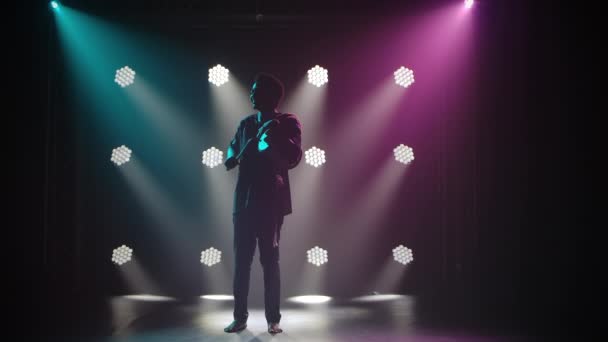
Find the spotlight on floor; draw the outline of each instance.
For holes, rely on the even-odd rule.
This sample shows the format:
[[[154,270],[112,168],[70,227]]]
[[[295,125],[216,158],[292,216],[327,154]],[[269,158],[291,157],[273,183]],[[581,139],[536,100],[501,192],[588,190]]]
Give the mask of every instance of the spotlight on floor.
[[[137,294],[135,295],[126,295],[121,298],[123,298],[132,300],[137,301],[158,302],[162,302],[173,301],[176,299],[175,298],[163,296],[144,294]]]
[[[225,301],[232,300],[235,298],[231,295],[220,294],[216,294],[214,295],[205,295],[201,296],[201,298],[209,300],[218,301]]]
[[[319,304],[326,303],[330,301],[331,301],[331,297],[319,295],[305,295],[301,296],[296,296],[288,298],[287,301],[295,303],[308,304]]]
[[[406,297],[404,295],[394,294],[385,294],[373,293],[375,294],[357,297],[353,298],[354,303],[355,302],[378,302],[391,301],[401,299]]]

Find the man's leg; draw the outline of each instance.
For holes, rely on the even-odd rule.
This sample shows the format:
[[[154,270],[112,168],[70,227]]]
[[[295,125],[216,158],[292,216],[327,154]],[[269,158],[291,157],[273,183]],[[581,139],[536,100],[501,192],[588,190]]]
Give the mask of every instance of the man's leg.
[[[234,303],[234,318],[236,321],[243,322],[247,321],[248,315],[247,305],[251,266],[255,250],[256,239],[255,232],[252,225],[252,221],[249,215],[243,213],[234,216],[233,220],[234,226],[234,247],[235,261],[233,285]]]
[[[273,244],[274,240],[274,230],[278,229],[276,219],[272,218],[267,218],[264,220],[266,227],[258,227],[258,242],[260,250],[260,260],[263,267],[264,281],[265,316],[268,323],[279,323],[281,318],[280,309],[280,280],[279,257],[279,246]]]

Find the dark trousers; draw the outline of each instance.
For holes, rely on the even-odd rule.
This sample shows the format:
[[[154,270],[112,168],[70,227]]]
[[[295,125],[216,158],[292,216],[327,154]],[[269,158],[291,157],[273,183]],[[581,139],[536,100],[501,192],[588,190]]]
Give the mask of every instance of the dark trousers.
[[[234,319],[238,321],[246,321],[248,317],[247,303],[248,297],[251,267],[256,246],[256,239],[260,252],[260,261],[263,268],[264,278],[264,292],[265,314],[266,320],[270,323],[279,322],[281,318],[280,309],[280,281],[279,258],[279,247],[273,245],[275,229],[277,233],[277,243],[279,238],[278,234],[282,220],[275,214],[262,211],[245,210],[233,215],[234,231],[234,245],[235,261],[233,285],[234,303]]]

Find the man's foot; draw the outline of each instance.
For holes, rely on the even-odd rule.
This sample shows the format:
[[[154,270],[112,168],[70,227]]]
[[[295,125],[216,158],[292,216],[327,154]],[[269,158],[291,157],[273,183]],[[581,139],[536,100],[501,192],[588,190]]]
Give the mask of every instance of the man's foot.
[[[231,333],[238,332],[243,330],[247,327],[247,323],[246,322],[242,322],[235,320],[230,324],[230,325],[223,329],[227,333]]]
[[[279,327],[279,323],[268,323],[268,331],[269,333],[274,335],[275,334],[283,332],[283,330]]]

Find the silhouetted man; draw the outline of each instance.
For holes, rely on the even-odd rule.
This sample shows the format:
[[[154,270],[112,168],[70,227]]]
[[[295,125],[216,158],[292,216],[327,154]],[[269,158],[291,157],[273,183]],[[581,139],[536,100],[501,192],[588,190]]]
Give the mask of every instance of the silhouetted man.
[[[227,332],[237,332],[246,328],[248,316],[247,304],[251,266],[257,241],[260,251],[260,260],[263,267],[264,283],[265,316],[268,323],[268,332],[274,334],[282,332],[279,323],[281,318],[280,303],[279,240],[284,216],[292,212],[288,170],[298,165],[302,157],[301,142],[301,125],[295,115],[277,112],[277,108],[284,94],[284,87],[280,81],[272,75],[261,73],[256,78],[250,92],[250,100],[257,113],[249,115],[240,122],[235,135],[229,145],[225,165],[228,171],[239,165],[238,179],[235,192],[233,213],[235,266],[233,283],[234,303],[234,321],[223,330]]]

